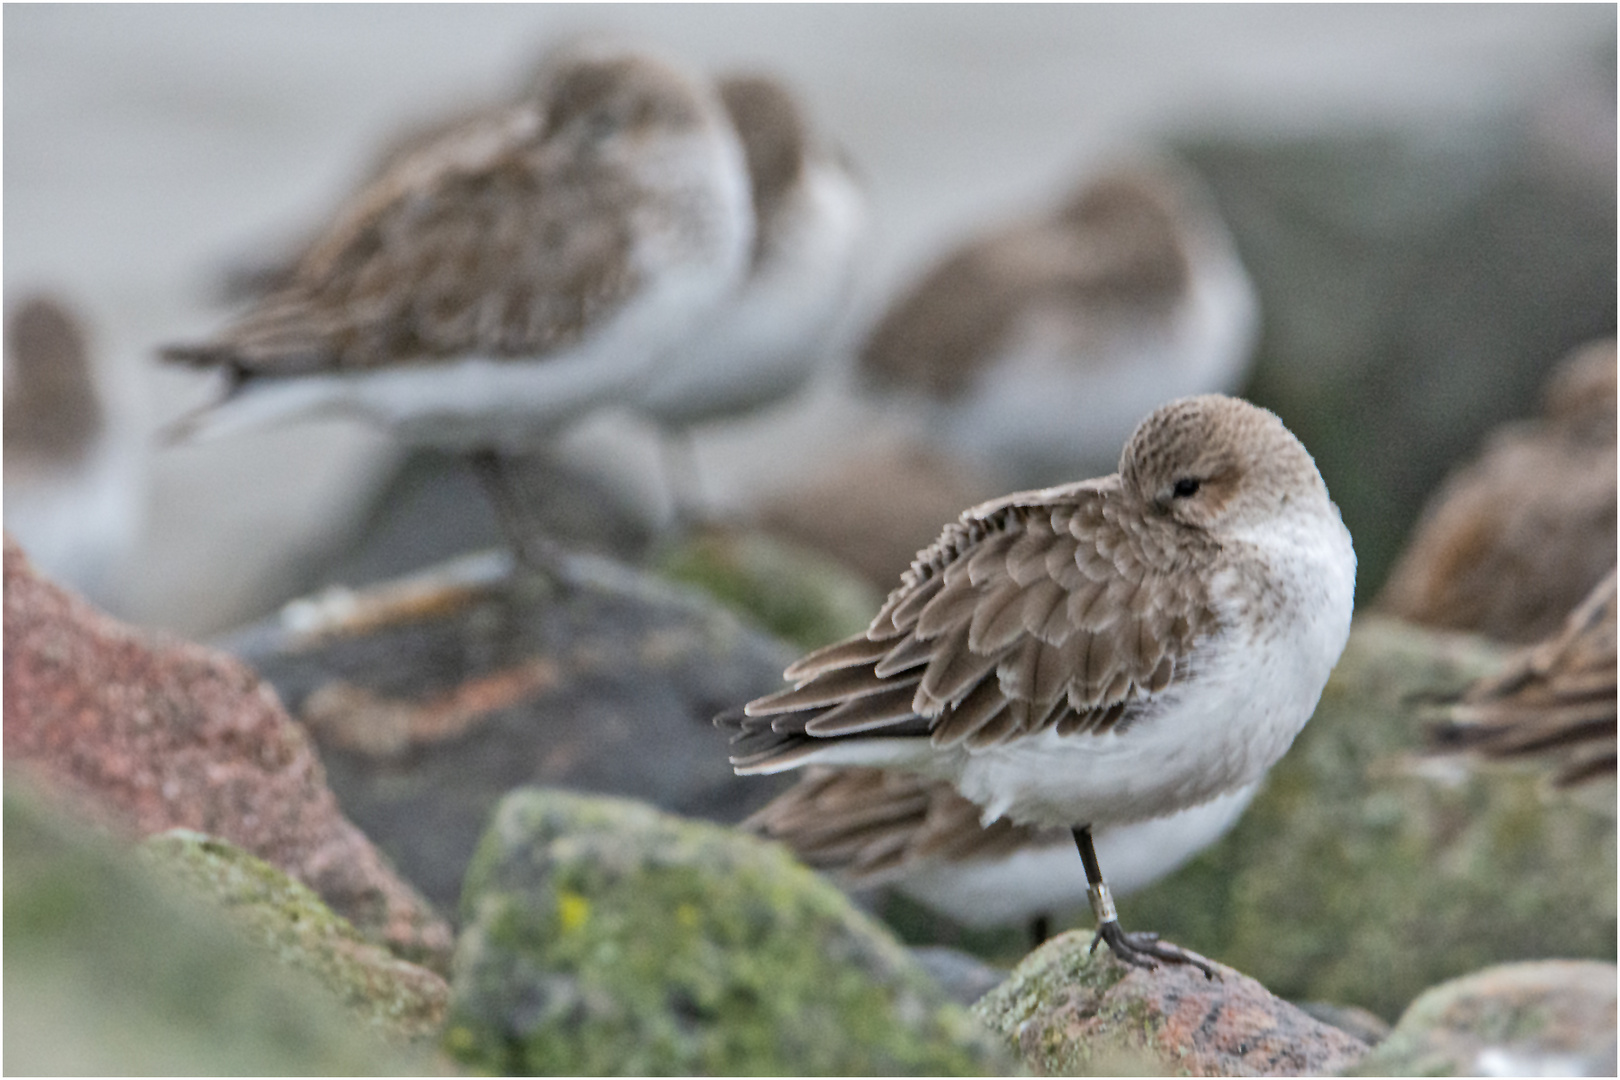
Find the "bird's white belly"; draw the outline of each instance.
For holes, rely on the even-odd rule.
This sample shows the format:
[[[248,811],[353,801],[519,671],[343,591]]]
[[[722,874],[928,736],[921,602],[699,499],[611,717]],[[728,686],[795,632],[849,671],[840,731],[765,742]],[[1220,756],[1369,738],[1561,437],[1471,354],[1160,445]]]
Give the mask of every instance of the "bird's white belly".
[[[1066,911],[1086,904],[1086,880],[1073,839],[1063,834],[1047,842],[1037,842],[1009,855],[956,862],[934,861],[897,883],[899,890],[968,926],[998,925]],[[1230,829],[1250,802],[1259,784],[1251,784],[1205,803],[1171,815],[1136,823],[1102,828],[1095,833],[1095,848],[1100,866],[1115,895],[1122,896],[1143,888],[1176,870]]]
[[[349,415],[390,428],[406,442],[455,448],[532,448],[600,405],[625,399],[670,348],[708,313],[734,282],[738,266],[727,263],[666,271],[655,283],[578,343],[535,358],[494,358],[476,355],[366,369],[256,379],[203,417],[198,435],[212,435],[297,418]]]
[[[1125,824],[1179,811],[1258,780],[1285,751],[1310,715],[1321,686],[1306,687],[1304,673],[1275,649],[1236,647],[1202,664],[1193,680],[1166,691],[1161,705],[1125,728],[1100,734],[1061,736],[1050,730],[1009,745],[963,755],[956,781],[960,792],[983,808],[986,821],[1006,816],[1017,822],[1068,826]]]
[[[708,322],[676,352],[652,369],[635,396],[638,407],[666,426],[685,426],[766,404],[799,389],[811,375],[826,346],[847,298],[864,222],[864,196],[842,172],[824,168],[811,172],[793,205],[779,212],[766,256]]]

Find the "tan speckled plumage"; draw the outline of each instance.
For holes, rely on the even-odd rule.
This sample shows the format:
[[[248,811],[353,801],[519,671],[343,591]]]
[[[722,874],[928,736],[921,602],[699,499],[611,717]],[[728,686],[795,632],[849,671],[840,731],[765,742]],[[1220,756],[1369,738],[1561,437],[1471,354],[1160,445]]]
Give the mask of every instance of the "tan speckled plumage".
[[[7,316],[5,332],[4,451],[8,467],[69,467],[82,460],[106,426],[105,409],[94,382],[93,371],[83,328],[69,309],[50,296],[34,296],[23,301]]]
[[[528,357],[569,343],[612,312],[640,284],[632,256],[632,204],[652,194],[615,157],[588,152],[592,143],[629,139],[653,127],[676,132],[700,119],[677,75],[638,58],[570,66],[543,97],[479,115],[406,154],[353,198],[318,242],[303,255],[289,282],[208,346],[169,349],[169,357],[201,364],[223,363],[245,373],[289,374],[315,370],[368,368],[475,352],[494,357]],[[651,205],[642,214],[677,214],[678,207]]]
[[[1074,194],[1056,213],[1001,230],[969,243],[943,260],[890,309],[868,339],[861,356],[862,369],[880,385],[909,387],[935,397],[950,398],[965,393],[984,367],[994,362],[1027,306],[1044,301],[1097,311],[1097,318],[1163,315],[1184,295],[1190,270],[1175,198],[1163,179],[1139,170],[1123,170],[1099,177]]]
[[[741,141],[747,164],[756,219],[754,263],[766,257],[770,241],[778,234],[771,222],[804,172],[810,137],[798,106],[783,86],[768,76],[736,74],[719,81],[718,91]]]
[[[1437,746],[1471,748],[1491,757],[1548,756],[1559,763],[1554,783],[1568,785],[1615,772],[1617,740],[1616,574],[1613,569],[1567,618],[1558,634],[1518,655],[1499,672],[1472,685],[1434,733]]]
[[[1563,361],[1548,382],[1541,417],[1508,425],[1493,434],[1480,456],[1451,474],[1430,500],[1375,602],[1375,608],[1422,625],[1481,633],[1505,642],[1530,643],[1555,633],[1562,620],[1614,563],[1616,544],[1616,366],[1613,340],[1589,345]]]
[[[834,870],[856,885],[877,884],[901,873],[910,864],[928,858],[960,860],[1001,856],[1036,841],[1043,831],[1002,819],[981,828],[978,807],[958,794],[949,784],[895,771],[859,768],[835,769],[808,769],[805,779],[750,817],[743,826],[770,839],[786,843],[803,862],[818,869]],[[1066,846],[1072,842],[1065,832],[1057,838]]]

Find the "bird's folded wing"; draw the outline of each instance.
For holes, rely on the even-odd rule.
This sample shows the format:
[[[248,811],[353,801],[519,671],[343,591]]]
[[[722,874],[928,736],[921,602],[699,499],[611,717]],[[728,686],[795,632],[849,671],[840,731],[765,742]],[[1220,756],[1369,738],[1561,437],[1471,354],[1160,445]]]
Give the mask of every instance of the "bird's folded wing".
[[[1568,617],[1557,635],[1520,653],[1503,670],[1476,683],[1447,711],[1448,719],[1433,730],[1433,739],[1441,748],[1471,747],[1491,756],[1503,757],[1545,752],[1562,753],[1564,762],[1554,782],[1568,784],[1614,770],[1616,759],[1616,574],[1612,570]]]
[[[541,139],[542,113],[536,104],[528,103],[483,112],[400,156],[347,203],[331,226],[301,257],[287,284],[263,299],[214,342],[165,349],[167,360],[227,368],[244,375],[294,374],[473,355],[528,358],[568,345],[619,307],[637,286],[627,205],[636,194],[625,176],[612,170],[549,154]]]
[[[750,817],[743,825],[763,836],[785,843],[808,866],[836,872],[855,885],[876,885],[926,861],[954,862],[1005,856],[1037,842],[1043,831],[1001,819],[986,827],[979,824],[980,810],[946,783],[903,773],[865,768],[811,769],[803,780]]]
[[[762,771],[801,756],[828,739],[925,735],[940,749],[961,745],[976,751],[1053,729],[1063,734],[1111,730],[1185,675],[1198,643],[1218,627],[1201,567],[1216,555],[1215,545],[1193,534],[1159,535],[1173,526],[1126,505],[1117,476],[998,499],[966,512],[918,557],[864,634],[808,654],[784,673],[795,685],[716,720],[735,731],[732,761],[743,771]]]

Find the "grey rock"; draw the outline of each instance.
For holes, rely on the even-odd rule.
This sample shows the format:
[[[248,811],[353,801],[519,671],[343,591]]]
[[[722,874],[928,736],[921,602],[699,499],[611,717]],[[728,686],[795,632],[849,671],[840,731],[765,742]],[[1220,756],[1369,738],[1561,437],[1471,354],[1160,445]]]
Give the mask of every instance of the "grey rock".
[[[1553,960],[1497,966],[1447,982],[1426,991],[1409,1007],[1387,1040],[1358,1064],[1356,1075],[1613,1076],[1616,1071],[1616,966],[1610,963]]]
[[[530,574],[512,573],[509,556],[489,551],[363,590],[334,590],[286,607],[280,617],[240,632],[225,643],[256,666],[315,737],[332,788],[345,812],[430,899],[449,912],[459,899],[465,867],[497,801],[512,787],[538,783],[635,796],[682,814],[737,822],[790,782],[735,777],[726,759],[726,738],[711,725],[715,713],[776,688],[792,650],[750,629],[705,598],[604,559],[573,556],[570,586],[556,592]]]
[[[1319,1001],[1296,1002],[1297,1007],[1314,1018],[1341,1030],[1370,1046],[1376,1046],[1388,1037],[1392,1027],[1386,1021],[1363,1008]]]
[[[1008,975],[1008,970],[990,964],[967,952],[946,946],[922,946],[912,948],[912,955],[952,999],[966,1005],[971,1005],[1004,981]]]

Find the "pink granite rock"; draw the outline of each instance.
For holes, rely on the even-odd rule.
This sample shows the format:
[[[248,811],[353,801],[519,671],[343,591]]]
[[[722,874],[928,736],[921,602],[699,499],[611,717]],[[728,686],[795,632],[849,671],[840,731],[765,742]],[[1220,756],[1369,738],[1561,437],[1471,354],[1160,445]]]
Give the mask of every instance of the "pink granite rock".
[[[1369,1050],[1365,1043],[1272,995],[1261,983],[1219,963],[1213,980],[1188,965],[1162,966],[1152,971],[1124,966],[1104,947],[1091,954],[1089,931],[1075,931],[1053,938],[1023,960],[1009,979],[975,1004],[974,1013],[993,1030],[1001,1033],[1036,1075],[1110,1075],[1273,1076],[1337,1074],[1352,1066]]]
[[[339,810],[310,741],[265,683],[243,664],[215,650],[125,626],[37,574],[8,534],[4,549],[4,751],[7,769],[22,768],[105,823],[141,837],[180,826],[221,837],[272,863],[310,886],[366,935],[402,956],[444,970],[453,944],[450,927],[390,868],[378,850]]]

